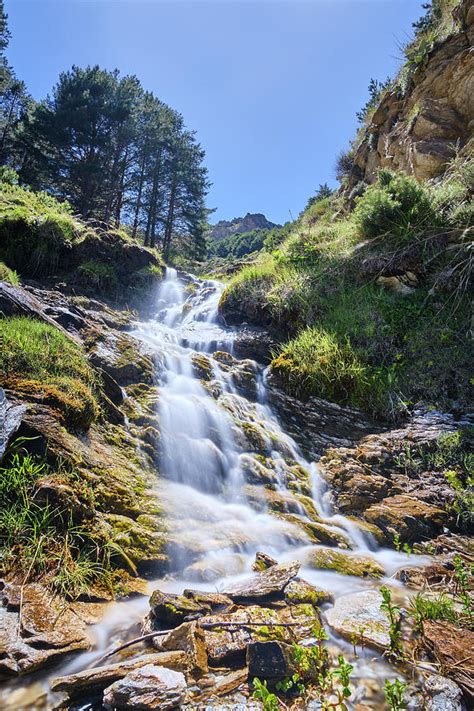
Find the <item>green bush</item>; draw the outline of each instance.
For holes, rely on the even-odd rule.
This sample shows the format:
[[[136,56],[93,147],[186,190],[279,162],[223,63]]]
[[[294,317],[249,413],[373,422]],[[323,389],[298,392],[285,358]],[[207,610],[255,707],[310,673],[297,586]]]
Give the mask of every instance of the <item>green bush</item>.
[[[114,267],[115,266],[91,260],[81,264],[77,270],[79,279],[83,285],[93,288],[96,292],[103,293],[112,292],[117,289],[119,283],[117,273]]]
[[[441,217],[433,205],[432,197],[427,189],[414,178],[403,174],[396,174],[382,169],[379,174],[378,181],[367,189],[363,196],[358,198],[354,214],[354,218],[363,238],[391,237],[398,241],[407,242],[434,228],[439,227],[443,222]]]
[[[83,227],[71,216],[71,207],[66,203],[61,203],[46,193],[37,193],[12,185],[2,183],[0,191],[0,257],[12,268],[17,270],[22,274],[31,275],[52,273],[66,259],[74,240],[78,238]]]
[[[49,404],[60,412],[65,422],[72,426],[86,429],[98,415],[98,405],[94,392],[95,376],[79,346],[54,326],[25,317],[0,318],[0,374],[5,385],[21,393],[29,399],[38,399]]]

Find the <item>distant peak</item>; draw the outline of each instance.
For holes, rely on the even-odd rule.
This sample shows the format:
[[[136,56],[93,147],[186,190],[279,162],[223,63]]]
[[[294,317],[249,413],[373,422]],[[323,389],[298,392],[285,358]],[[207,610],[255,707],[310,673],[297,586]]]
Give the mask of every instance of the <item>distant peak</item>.
[[[266,219],[265,214],[259,213],[252,213],[248,212],[244,217],[237,217],[231,220],[222,220],[211,227],[211,238],[219,240],[233,234],[240,234],[258,229],[271,229],[280,226]]]

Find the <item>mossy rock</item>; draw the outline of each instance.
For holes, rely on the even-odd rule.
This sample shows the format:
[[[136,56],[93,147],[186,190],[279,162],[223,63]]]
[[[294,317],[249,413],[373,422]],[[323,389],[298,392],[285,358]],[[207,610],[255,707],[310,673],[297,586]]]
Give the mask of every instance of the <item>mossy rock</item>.
[[[210,359],[206,356],[201,354],[196,353],[192,355],[192,361],[193,371],[196,377],[207,382],[211,381],[213,377],[213,373],[212,366]]]
[[[384,569],[380,564],[368,556],[354,555],[342,552],[332,548],[323,548],[318,547],[308,552],[305,562],[310,567],[317,569],[332,570],[341,574],[346,575],[361,577],[381,578],[384,574]]]
[[[257,424],[249,422],[245,422],[241,425],[252,452],[253,451],[262,455],[268,454],[271,448],[262,430]]]
[[[154,568],[163,570],[163,566],[167,563],[167,557],[165,553],[165,538],[164,534],[127,517],[116,514],[106,514],[105,519],[112,529],[112,539],[117,547],[118,555],[130,559],[138,570]]]
[[[289,582],[284,591],[285,601],[292,605],[298,605],[302,603],[311,605],[315,607],[323,603],[333,601],[333,594],[320,588],[317,588],[305,581],[298,578]]]

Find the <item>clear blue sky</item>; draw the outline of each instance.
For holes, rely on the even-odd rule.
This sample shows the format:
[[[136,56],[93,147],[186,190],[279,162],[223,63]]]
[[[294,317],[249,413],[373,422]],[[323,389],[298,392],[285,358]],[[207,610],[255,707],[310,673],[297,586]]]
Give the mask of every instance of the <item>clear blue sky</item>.
[[[421,0],[168,0],[5,0],[12,36],[8,59],[36,99],[43,98],[51,89],[61,71],[75,65],[97,64],[137,75],[145,87],[183,114],[188,127],[195,130],[207,156],[206,161],[213,184],[207,204],[218,209],[212,220],[227,219],[250,212],[264,212],[272,221],[283,222],[299,212],[319,184],[326,181],[335,186],[334,169],[335,155],[347,146],[356,129],[355,113],[366,101],[369,78],[384,79],[395,72],[402,56],[399,47],[411,34],[411,23],[422,14]]]

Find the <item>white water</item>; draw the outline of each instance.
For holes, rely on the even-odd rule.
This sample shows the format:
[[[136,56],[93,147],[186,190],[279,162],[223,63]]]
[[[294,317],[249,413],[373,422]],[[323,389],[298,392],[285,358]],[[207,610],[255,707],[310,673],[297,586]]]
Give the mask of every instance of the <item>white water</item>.
[[[318,587],[331,591],[336,596],[357,590],[380,586],[380,581],[344,576],[331,571],[315,570],[304,565],[307,553],[315,548],[301,528],[270,513],[264,501],[251,496],[246,486],[246,471],[259,465],[257,455],[250,453],[244,427],[250,423],[256,428],[265,443],[265,467],[271,471],[273,488],[277,495],[288,496],[287,481],[293,466],[298,465],[311,474],[312,499],[319,518],[330,531],[337,532],[347,553],[362,553],[380,561],[389,577],[402,565],[414,565],[414,560],[388,549],[378,549],[372,540],[352,521],[331,512],[326,486],[319,476],[316,464],[305,460],[295,442],[283,430],[267,402],[264,370],[255,363],[246,363],[247,370],[254,370],[256,379],[253,398],[242,396],[221,356],[213,357],[217,350],[232,353],[236,331],[221,327],[217,321],[217,307],[223,286],[218,282],[189,279],[187,286],[180,281],[175,270],[169,269],[158,296],[156,318],[137,324],[135,335],[162,356],[163,370],[160,376],[158,418],[162,442],[157,495],[166,513],[174,574],[149,586],[179,593],[187,586],[211,591],[224,589],[227,583],[249,574],[257,551],[263,551],[282,561],[298,559],[303,562],[301,576]],[[104,620],[93,628],[96,643],[94,651],[80,656],[50,674],[49,678],[74,672],[84,668],[119,642],[136,634],[138,624],[148,610],[148,597],[114,604]],[[380,687],[393,672],[382,658],[372,652],[365,652],[356,663],[355,677]],[[28,687],[29,696],[20,698],[18,684],[12,697],[0,697],[6,709],[51,708],[52,700],[32,702],[48,683],[43,675],[40,681]],[[212,374],[210,382],[202,384],[193,364],[197,354],[208,358]],[[291,498],[291,512],[308,521],[304,506]],[[346,652],[351,646],[339,639],[330,642]],[[250,492],[265,491],[261,486],[252,486]]]

